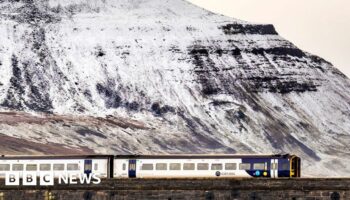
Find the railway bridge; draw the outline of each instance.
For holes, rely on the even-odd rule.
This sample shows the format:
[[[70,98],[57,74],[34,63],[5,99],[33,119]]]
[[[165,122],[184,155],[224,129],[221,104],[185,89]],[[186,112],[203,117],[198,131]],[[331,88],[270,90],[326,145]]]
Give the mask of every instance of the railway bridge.
[[[350,200],[350,178],[298,178],[292,179],[288,178],[282,179],[236,179],[213,178],[209,179],[106,179],[97,185],[60,185],[56,182],[54,186],[5,186],[5,180],[0,180],[0,200],[15,200],[19,199],[34,200],[65,200],[69,199],[80,200],[108,200],[131,199],[174,200],[179,199],[228,200],[246,200],[308,200]]]

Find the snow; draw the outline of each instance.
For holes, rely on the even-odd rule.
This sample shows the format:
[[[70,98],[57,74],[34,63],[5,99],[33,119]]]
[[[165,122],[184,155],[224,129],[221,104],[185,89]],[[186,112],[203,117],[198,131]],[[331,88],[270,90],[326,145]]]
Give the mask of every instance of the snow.
[[[0,103],[2,111],[19,110],[32,114],[33,118],[44,112],[63,117],[63,121],[50,121],[40,124],[24,122],[16,125],[0,122],[0,132],[6,135],[37,142],[89,147],[99,153],[230,153],[294,153],[302,157],[306,175],[317,175],[336,176],[350,174],[350,167],[345,163],[349,161],[350,123],[350,81],[329,63],[306,52],[300,50],[290,42],[276,34],[259,34],[257,25],[209,12],[182,0],[81,0],[72,2],[67,0],[40,0],[32,5],[5,1],[0,4]],[[99,117],[106,119],[109,114],[125,121],[136,120],[145,124],[148,129],[126,128],[99,121]],[[249,33],[226,34],[222,27],[233,24],[248,25],[245,30],[251,29]],[[87,128],[101,133],[106,137],[99,137],[95,135],[85,136],[76,132]],[[14,75],[13,54],[17,57],[20,74]],[[31,13],[35,7],[41,12]],[[334,161],[334,169],[328,165]],[[29,9],[23,11],[22,5]],[[331,170],[341,167],[340,171]],[[50,16],[51,21],[45,21]]]

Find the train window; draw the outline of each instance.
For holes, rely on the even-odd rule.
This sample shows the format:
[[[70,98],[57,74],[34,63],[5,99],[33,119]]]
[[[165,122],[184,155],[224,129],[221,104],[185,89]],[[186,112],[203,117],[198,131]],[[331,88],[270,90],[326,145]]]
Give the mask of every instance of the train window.
[[[136,169],[136,163],[129,163],[129,172],[130,170],[135,171]]]
[[[10,164],[0,164],[0,171],[10,171]]]
[[[143,164],[141,168],[141,170],[153,170],[153,164]]]
[[[13,164],[12,167],[12,171],[23,171],[24,167],[23,168],[23,164]]]
[[[94,170],[97,171],[98,169],[98,163],[95,163],[94,166]]]
[[[222,170],[223,167],[222,164],[212,164],[211,166],[211,170]]]
[[[242,170],[250,170],[250,163],[240,163],[239,165],[239,169]]]
[[[167,170],[167,164],[165,163],[156,163],[156,170]]]
[[[225,170],[236,170],[237,168],[237,164],[235,163],[226,163],[225,166]]]
[[[181,164],[179,163],[170,163],[170,170],[181,170]]]
[[[207,163],[198,163],[197,166],[197,170],[208,170],[209,168],[209,164]]]
[[[64,171],[64,164],[54,164],[53,166],[53,170],[56,171]]]
[[[277,164],[276,163],[272,163],[271,168],[272,169],[278,169],[277,166]]]
[[[26,171],[37,171],[37,165],[35,164],[27,164],[26,167]]]
[[[193,163],[184,163],[183,166],[183,170],[195,170],[195,164]]]
[[[289,163],[283,163],[282,166],[282,170],[290,170],[289,165]]]
[[[256,170],[264,170],[265,168],[265,164],[263,163],[254,163],[253,165],[253,169]]]
[[[51,164],[40,164],[40,168],[39,166],[40,171],[50,171],[51,169]]]
[[[126,170],[126,163],[123,163],[122,168],[123,171]]]
[[[70,163],[71,164],[67,164],[67,171],[75,171],[79,170],[79,165],[78,164]]]

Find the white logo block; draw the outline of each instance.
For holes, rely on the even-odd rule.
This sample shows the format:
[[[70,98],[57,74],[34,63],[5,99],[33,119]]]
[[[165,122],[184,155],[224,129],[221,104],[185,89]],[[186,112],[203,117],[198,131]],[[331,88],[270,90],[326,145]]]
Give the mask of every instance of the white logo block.
[[[23,185],[26,186],[36,186],[37,184],[37,176],[36,172],[24,172],[23,175]]]
[[[5,185],[14,186],[19,186],[20,182],[20,177],[19,172],[7,172],[5,176]]]
[[[43,186],[53,186],[54,184],[54,176],[53,172],[49,172],[45,173],[40,173],[40,185]]]

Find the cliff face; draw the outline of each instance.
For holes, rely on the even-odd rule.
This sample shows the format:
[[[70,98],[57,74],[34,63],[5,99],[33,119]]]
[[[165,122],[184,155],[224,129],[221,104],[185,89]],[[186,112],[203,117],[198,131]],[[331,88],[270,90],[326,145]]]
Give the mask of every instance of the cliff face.
[[[350,160],[350,81],[327,61],[301,50],[288,41],[280,37],[272,25],[253,24],[208,12],[182,0],[0,0],[0,104],[3,111],[0,115],[0,132],[3,137],[16,138],[25,141],[65,147],[64,153],[70,150],[103,153],[213,153],[217,152],[234,153],[294,153],[304,158],[303,168],[307,174],[338,175],[350,174],[350,169],[347,164]],[[29,145],[26,149],[31,153],[57,153],[57,151],[33,148],[37,145]],[[16,152],[16,148],[4,147],[3,152]]]

